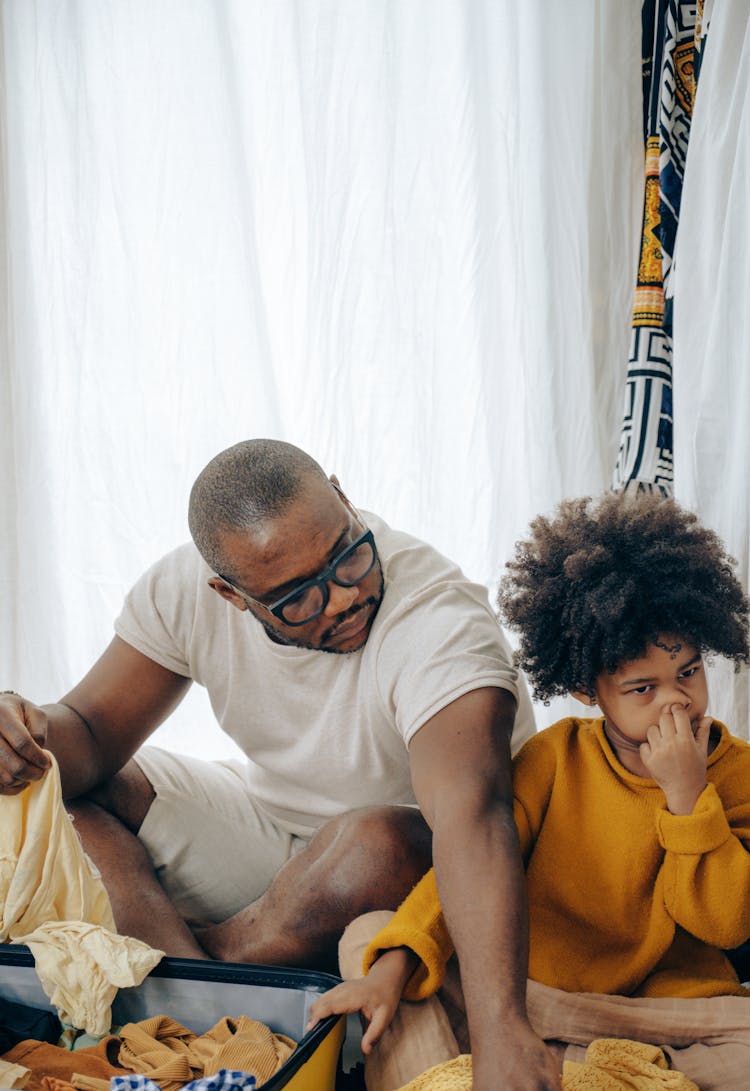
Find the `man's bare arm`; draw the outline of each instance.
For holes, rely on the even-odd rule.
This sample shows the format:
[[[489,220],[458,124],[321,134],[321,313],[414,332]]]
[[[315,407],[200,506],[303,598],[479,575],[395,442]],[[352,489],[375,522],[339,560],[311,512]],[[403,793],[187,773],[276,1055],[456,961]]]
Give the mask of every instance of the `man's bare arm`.
[[[0,698],[0,794],[16,794],[31,780],[38,779],[47,767],[42,745],[53,752],[59,764],[64,796],[71,798],[86,792],[121,768],[143,742],[173,710],[189,688],[190,680],[168,670],[146,657],[116,636],[82,681],[57,703],[40,707],[14,694],[7,694]]]
[[[442,907],[458,955],[472,1046],[475,1091],[545,1091],[560,1088],[559,1065],[528,1023],[525,1002],[528,949],[528,928],[525,883],[513,813],[510,742],[516,704],[511,694],[495,687],[472,691],[442,710],[418,731],[409,748],[412,777],[417,800],[433,832],[433,859]]]

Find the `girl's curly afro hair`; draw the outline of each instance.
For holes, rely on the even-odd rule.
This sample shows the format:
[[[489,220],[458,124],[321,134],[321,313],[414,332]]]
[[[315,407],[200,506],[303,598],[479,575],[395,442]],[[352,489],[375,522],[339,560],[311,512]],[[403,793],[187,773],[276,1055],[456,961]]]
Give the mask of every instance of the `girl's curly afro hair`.
[[[530,538],[520,542],[500,584],[498,603],[502,619],[522,637],[516,660],[528,675],[536,697],[543,700],[577,690],[593,695],[595,679],[604,671],[614,672],[621,664],[641,657],[659,633],[675,634],[702,652],[713,652],[734,660],[736,668],[750,661],[748,642],[748,603],[720,538],[672,500],[646,494],[635,497],[611,493],[599,499],[585,498],[562,502],[551,519],[541,516],[532,521]]]

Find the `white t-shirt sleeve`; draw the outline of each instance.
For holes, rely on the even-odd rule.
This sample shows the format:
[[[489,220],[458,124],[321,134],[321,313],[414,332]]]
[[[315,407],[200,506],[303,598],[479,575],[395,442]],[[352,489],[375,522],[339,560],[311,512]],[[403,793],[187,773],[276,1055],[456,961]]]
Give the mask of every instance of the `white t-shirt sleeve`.
[[[114,623],[115,632],[128,644],[162,666],[184,677],[192,677],[188,650],[195,620],[195,595],[191,593],[198,577],[195,549],[190,546],[182,546],[157,562],[140,577],[125,598],[122,611]]]
[[[487,602],[485,589],[466,581],[447,581],[407,598],[387,621],[380,639],[377,661],[378,683],[382,697],[395,724],[407,745],[419,729],[434,715],[453,701],[474,689],[490,686],[507,689],[520,702],[519,675],[513,666],[510,649]]]

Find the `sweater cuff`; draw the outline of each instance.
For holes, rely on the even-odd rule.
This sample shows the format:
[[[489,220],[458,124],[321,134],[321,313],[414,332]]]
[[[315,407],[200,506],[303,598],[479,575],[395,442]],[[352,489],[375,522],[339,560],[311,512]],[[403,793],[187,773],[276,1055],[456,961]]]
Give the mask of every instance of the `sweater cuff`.
[[[406,947],[416,954],[420,960],[420,964],[405,985],[402,995],[403,999],[414,1001],[423,1000],[433,995],[441,985],[445,972],[446,961],[452,951],[452,946],[447,951],[429,934],[419,929],[402,927],[392,922],[379,931],[367,948],[363,957],[363,970],[366,975],[377,959],[387,950],[400,947]]]
[[[689,855],[699,855],[718,849],[732,834],[721,802],[713,784],[708,784],[697,800],[691,815],[674,815],[665,808],[657,813],[657,830],[660,844],[666,851]]]

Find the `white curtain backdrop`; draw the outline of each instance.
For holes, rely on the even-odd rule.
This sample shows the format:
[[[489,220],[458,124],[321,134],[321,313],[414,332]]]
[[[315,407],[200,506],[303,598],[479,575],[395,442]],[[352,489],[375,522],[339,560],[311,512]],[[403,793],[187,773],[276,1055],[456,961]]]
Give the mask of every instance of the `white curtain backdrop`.
[[[719,533],[738,562],[745,589],[750,588],[750,7],[745,0],[716,0],[713,11],[699,83],[686,168],[675,270],[675,365],[674,388],[676,496]],[[711,679],[711,710],[739,735],[750,738],[747,669],[736,675],[728,664],[717,660]]]
[[[4,177],[0,209],[2,339],[0,343],[0,587],[0,683],[41,702],[55,699],[78,679],[109,641],[124,591],[147,565],[187,536],[186,507],[190,482],[212,454],[240,439],[261,434],[296,441],[338,476],[355,503],[436,544],[490,586],[533,515],[563,498],[606,489],[616,455],[641,211],[640,0],[409,0],[234,0],[2,0],[2,145]],[[200,697],[189,697],[160,739],[183,751],[212,755],[230,752]]]

